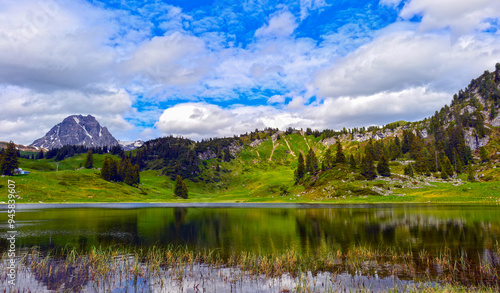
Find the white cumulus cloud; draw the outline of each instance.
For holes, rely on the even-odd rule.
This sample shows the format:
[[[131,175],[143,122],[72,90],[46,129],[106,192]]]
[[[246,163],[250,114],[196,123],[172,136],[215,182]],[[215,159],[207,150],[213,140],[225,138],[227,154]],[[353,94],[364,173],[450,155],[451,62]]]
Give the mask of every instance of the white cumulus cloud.
[[[258,29],[255,33],[255,37],[279,37],[288,36],[292,34],[298,26],[298,25],[293,14],[287,11],[274,16],[269,20],[268,24]]]
[[[314,84],[318,89],[319,95],[323,97],[370,95],[385,91],[398,91],[412,87],[426,86],[434,90],[451,93],[465,87],[472,77],[480,75],[484,70],[492,67],[500,58],[500,41],[496,38],[486,35],[480,37],[464,36],[453,43],[448,39],[436,34],[421,34],[411,31],[401,31],[383,34],[371,42],[361,47],[338,62],[318,72]]]
[[[488,19],[496,19],[500,18],[500,1],[493,0],[477,0],[473,1],[463,0],[411,0],[405,4],[399,15],[404,19],[409,19],[417,15],[422,15],[421,25],[421,29],[426,30],[449,28],[455,33],[459,35],[469,33],[477,29],[481,30],[490,26]]]

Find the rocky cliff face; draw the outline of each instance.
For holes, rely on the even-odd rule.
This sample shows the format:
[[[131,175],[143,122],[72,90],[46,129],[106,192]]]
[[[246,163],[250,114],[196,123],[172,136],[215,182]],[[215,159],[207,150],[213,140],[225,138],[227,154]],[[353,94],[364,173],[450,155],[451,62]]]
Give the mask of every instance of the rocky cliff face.
[[[140,140],[133,141],[131,142],[127,142],[118,140],[119,145],[121,146],[124,151],[127,151],[136,149],[144,145],[144,141]]]
[[[49,149],[57,148],[66,145],[83,145],[89,147],[98,147],[109,146],[107,147],[118,145],[118,141],[112,136],[106,127],[102,127],[96,119],[90,115],[86,116],[80,115],[73,115],[66,118],[60,123],[53,127],[45,136],[34,141],[31,146]]]

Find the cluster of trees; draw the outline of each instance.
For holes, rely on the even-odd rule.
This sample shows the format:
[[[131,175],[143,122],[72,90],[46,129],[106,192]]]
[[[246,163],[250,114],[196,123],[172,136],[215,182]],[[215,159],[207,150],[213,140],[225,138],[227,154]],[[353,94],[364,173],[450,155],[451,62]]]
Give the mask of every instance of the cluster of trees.
[[[104,180],[116,182],[123,182],[129,185],[133,185],[134,186],[140,184],[140,170],[138,164],[132,165],[129,157],[124,157],[121,161],[115,160],[109,157],[105,157],[101,171],[101,176]]]
[[[87,153],[91,151],[95,154],[104,154],[109,153],[118,155],[124,152],[119,145],[109,148],[105,146],[103,147],[91,147],[91,148],[81,145],[66,145],[60,148],[55,148],[51,149],[45,153],[42,151],[35,155],[27,156],[24,158],[31,159],[44,159],[42,158],[50,159],[54,158],[55,161],[60,161],[64,159],[69,158],[77,154]]]
[[[19,167],[19,153],[15,146],[15,145],[11,140],[7,145],[5,151],[4,149],[0,149],[0,174],[5,175],[11,176],[14,174],[14,170]]]
[[[148,141],[139,149],[137,151],[135,156],[131,158],[131,161],[145,169],[162,170],[162,173],[168,176],[173,180],[175,180],[176,176],[180,175],[184,178],[189,178],[195,180],[197,176],[201,171],[198,157],[197,156],[195,148],[195,142],[186,138],[169,136]]]
[[[368,140],[362,147],[352,150],[350,156],[345,156],[338,140],[336,144],[336,155],[333,157],[331,147],[326,149],[321,164],[321,171],[325,171],[338,164],[348,163],[352,170],[357,170],[361,176],[369,180],[376,178],[377,174],[386,177],[391,175],[389,161],[401,158],[412,161],[405,166],[405,174],[411,176],[415,174],[423,174],[429,176],[433,173],[438,173],[441,178],[445,179],[469,170],[468,166],[472,160],[472,153],[464,138],[464,128],[460,125],[451,125],[445,130],[441,128],[436,130],[433,137],[425,139],[419,130],[403,130],[402,136],[389,140]],[[309,149],[308,153],[305,157],[300,153],[298,160],[298,166],[295,172],[295,183],[300,183],[306,174],[314,174],[319,171],[319,163],[313,150]]]
[[[23,154],[19,152],[19,155],[17,155],[21,158],[34,160],[37,159],[42,159],[44,158],[44,154],[43,150],[39,152],[35,152],[29,153],[31,152],[26,152]]]
[[[315,174],[320,171],[319,166],[319,161],[313,149],[309,147],[309,150],[306,156],[305,161],[303,154],[299,152],[298,161],[298,165],[294,175],[295,177],[295,185],[301,182],[306,174]],[[336,146],[336,152],[335,157],[332,156],[332,152],[331,147],[328,147],[325,153],[321,166],[321,171],[325,171],[330,169],[338,164],[342,164],[346,163],[346,158],[343,152],[343,148],[339,141],[337,141]]]

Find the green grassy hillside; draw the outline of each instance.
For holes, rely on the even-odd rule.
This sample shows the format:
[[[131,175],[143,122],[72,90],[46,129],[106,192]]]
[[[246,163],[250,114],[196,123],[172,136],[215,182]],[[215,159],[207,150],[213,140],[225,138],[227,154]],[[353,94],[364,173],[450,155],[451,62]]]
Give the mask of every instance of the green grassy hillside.
[[[500,203],[500,167],[498,163],[498,155],[494,155],[498,148],[498,131],[488,146],[488,151],[492,154],[490,162],[478,163],[474,165],[479,177],[479,182],[467,182],[467,174],[462,174],[454,180],[443,180],[425,176],[407,177],[403,175],[404,164],[396,161],[390,163],[392,176],[371,181],[364,180],[359,174],[359,170],[352,170],[348,164],[340,164],[329,170],[306,176],[302,184],[294,185],[294,172],[297,167],[297,158],[299,153],[307,154],[309,147],[313,148],[318,158],[322,161],[326,147],[322,142],[320,137],[308,136],[299,133],[283,134],[274,142],[270,137],[257,146],[251,148],[250,141],[245,141],[243,149],[228,163],[218,159],[211,159],[204,161],[202,171],[195,182],[186,179],[189,192],[189,199],[178,199],[173,196],[174,181],[162,174],[160,170],[141,171],[141,184],[137,187],[103,180],[99,175],[105,155],[94,154],[94,169],[82,169],[87,154],[80,154],[58,162],[46,159],[36,160],[20,159],[20,167],[32,173],[27,175],[8,177],[16,182],[16,190],[20,196],[17,203],[60,202],[323,202],[336,203],[417,202],[465,203],[469,202],[492,203]],[[346,156],[365,146],[367,142],[359,143],[346,140],[343,144]],[[6,195],[7,176],[0,182],[0,190]]]

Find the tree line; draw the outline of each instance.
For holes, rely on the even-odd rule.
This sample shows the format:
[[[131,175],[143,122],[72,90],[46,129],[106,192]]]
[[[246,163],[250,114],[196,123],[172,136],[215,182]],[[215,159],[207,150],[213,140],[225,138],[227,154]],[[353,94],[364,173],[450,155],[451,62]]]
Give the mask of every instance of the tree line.
[[[101,176],[104,180],[108,181],[117,182],[123,182],[129,185],[136,186],[140,183],[140,170],[137,164],[133,165],[128,157],[125,157],[120,160],[115,160],[109,157],[105,157],[101,171]]]

